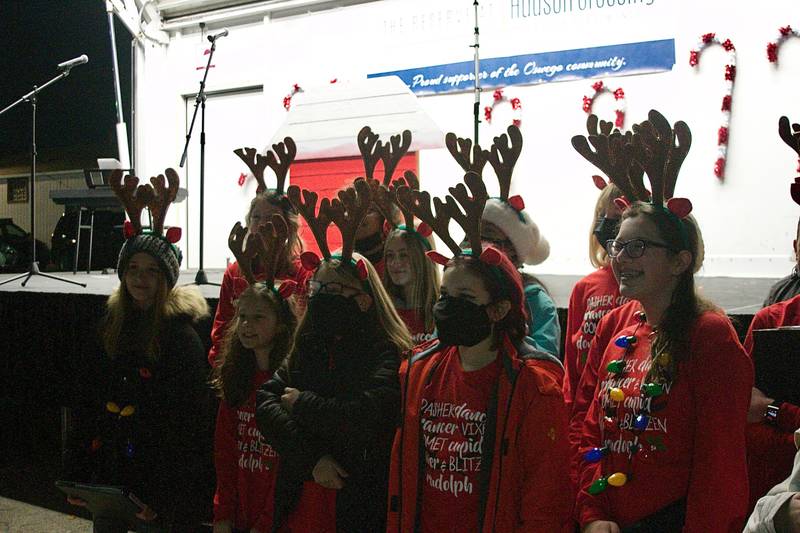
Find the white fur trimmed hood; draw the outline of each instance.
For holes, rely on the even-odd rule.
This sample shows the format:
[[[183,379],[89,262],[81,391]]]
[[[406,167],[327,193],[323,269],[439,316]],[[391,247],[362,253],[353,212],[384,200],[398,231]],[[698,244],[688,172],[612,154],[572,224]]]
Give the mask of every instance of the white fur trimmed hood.
[[[483,214],[483,219],[493,224],[503,231],[511,241],[515,248],[519,258],[525,265],[536,265],[542,263],[548,258],[550,250],[548,241],[541,234],[538,227],[525,210],[518,211],[506,202],[498,198],[489,198],[486,203]]]

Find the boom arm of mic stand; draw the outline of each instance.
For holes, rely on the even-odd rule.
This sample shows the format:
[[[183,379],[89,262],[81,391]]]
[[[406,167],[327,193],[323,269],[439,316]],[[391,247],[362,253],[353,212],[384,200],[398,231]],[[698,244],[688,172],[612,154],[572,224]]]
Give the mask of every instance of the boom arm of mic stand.
[[[200,89],[196,97],[194,111],[189,130],[186,136],[186,140],[180,162],[179,167],[184,167],[188,153],[188,148],[197,116],[199,105],[205,98],[205,90],[206,80],[208,75],[215,49],[216,43],[212,42],[208,59],[203,78],[200,83]]]

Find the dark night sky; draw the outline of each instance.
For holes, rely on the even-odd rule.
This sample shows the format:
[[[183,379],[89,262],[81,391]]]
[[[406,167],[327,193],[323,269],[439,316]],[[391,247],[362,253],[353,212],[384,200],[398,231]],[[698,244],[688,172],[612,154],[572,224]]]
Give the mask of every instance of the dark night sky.
[[[0,109],[4,108],[32,89],[34,84],[42,85],[56,75],[58,63],[86,54],[90,62],[73,68],[70,75],[44,90],[40,95],[37,111],[37,133],[38,161],[42,171],[90,166],[98,156],[116,156],[114,90],[108,24],[104,0],[0,0],[0,33],[4,45],[0,55]],[[27,167],[30,153],[31,105],[22,103],[0,116],[0,171],[11,166]],[[120,22],[115,19],[115,27],[124,113],[130,130],[130,34]]]

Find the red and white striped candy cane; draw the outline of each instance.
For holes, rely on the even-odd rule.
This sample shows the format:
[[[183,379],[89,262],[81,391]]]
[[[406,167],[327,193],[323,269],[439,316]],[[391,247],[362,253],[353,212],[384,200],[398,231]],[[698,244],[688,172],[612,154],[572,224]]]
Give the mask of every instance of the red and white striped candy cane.
[[[689,66],[696,67],[699,63],[700,55],[704,49],[713,44],[718,44],[723,47],[728,54],[728,61],[725,67],[724,75],[726,83],[726,92],[722,100],[722,124],[718,131],[717,143],[718,147],[718,155],[714,167],[714,173],[720,180],[724,179],[728,142],[733,89],[736,73],[736,50],[730,39],[721,40],[715,33],[707,33],[702,35],[697,47],[690,52]]]
[[[778,63],[778,52],[780,47],[784,41],[791,37],[800,37],[800,32],[791,28],[791,26],[787,25],[786,26],[779,28],[776,40],[768,43],[766,49],[768,61],[774,63]]]

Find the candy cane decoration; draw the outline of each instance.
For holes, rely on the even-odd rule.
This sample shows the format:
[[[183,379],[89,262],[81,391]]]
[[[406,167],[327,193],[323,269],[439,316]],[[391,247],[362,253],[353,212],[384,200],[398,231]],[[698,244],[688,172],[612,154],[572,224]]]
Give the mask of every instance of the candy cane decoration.
[[[622,130],[625,122],[625,113],[626,105],[625,94],[622,88],[618,88],[613,90],[605,86],[603,81],[598,81],[593,84],[594,95],[590,97],[583,95],[583,109],[587,114],[591,114],[594,101],[599,95],[605,92],[612,94],[614,98],[618,103],[615,113],[615,127]]]
[[[787,25],[778,29],[778,36],[776,40],[767,44],[766,51],[769,62],[774,63],[778,63],[778,52],[781,45],[789,38],[793,36],[796,37],[800,37],[800,32],[793,30],[791,26]]]
[[[720,44],[728,54],[729,60],[725,67],[726,92],[723,97],[721,109],[723,117],[722,124],[718,131],[718,157],[714,166],[714,173],[720,180],[724,179],[728,142],[733,88],[736,75],[736,50],[730,39],[721,40],[713,33],[707,33],[702,36],[697,48],[690,51],[689,66],[696,67],[699,63],[699,58],[702,51],[712,44]]]
[[[493,93],[493,102],[491,106],[486,106],[484,109],[484,116],[487,123],[491,124],[493,111],[496,106],[503,102],[509,102],[514,112],[514,117],[512,122],[514,126],[519,127],[521,126],[521,100],[517,97],[509,98],[504,94],[503,89],[496,89]]]

